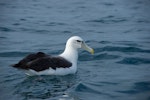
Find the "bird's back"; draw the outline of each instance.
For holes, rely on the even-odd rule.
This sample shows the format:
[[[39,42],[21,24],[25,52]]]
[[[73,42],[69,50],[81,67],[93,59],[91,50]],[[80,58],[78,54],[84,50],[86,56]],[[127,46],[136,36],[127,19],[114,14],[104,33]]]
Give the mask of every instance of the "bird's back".
[[[21,69],[28,69],[28,66],[27,65],[31,62],[38,59],[45,57],[48,57],[50,55],[46,55],[46,54],[42,52],[40,52],[31,54],[28,55],[16,64],[12,65],[13,67]]]

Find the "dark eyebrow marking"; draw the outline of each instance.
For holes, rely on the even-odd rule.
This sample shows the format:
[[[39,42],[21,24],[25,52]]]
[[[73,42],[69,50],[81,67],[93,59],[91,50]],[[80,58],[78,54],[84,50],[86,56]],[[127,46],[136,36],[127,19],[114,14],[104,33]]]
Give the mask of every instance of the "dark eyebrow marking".
[[[80,40],[76,40],[78,42],[82,42]]]

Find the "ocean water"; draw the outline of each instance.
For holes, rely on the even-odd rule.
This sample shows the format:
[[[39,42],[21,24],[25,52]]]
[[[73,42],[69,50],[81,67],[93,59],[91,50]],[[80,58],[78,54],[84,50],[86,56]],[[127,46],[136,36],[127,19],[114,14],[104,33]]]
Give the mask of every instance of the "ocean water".
[[[150,10],[150,0],[0,0],[0,100],[150,100]],[[30,77],[25,75],[22,71],[13,68],[9,65],[16,63],[25,56],[31,53],[41,51],[53,55],[60,54],[64,49],[66,40],[73,35],[81,36],[86,42],[90,46],[95,49],[95,54],[91,55],[87,52],[83,50],[79,51],[78,71],[75,75],[59,76],[38,76]]]

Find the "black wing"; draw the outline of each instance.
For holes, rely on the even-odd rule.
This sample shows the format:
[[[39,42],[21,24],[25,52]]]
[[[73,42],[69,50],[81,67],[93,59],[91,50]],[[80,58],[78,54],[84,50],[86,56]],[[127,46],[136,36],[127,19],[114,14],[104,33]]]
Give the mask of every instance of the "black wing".
[[[42,57],[44,58],[40,58],[35,60],[28,64],[28,69],[31,69],[37,71],[41,71],[51,68],[55,70],[57,68],[68,68],[72,66],[72,63],[71,63],[65,59],[61,57]]]
[[[40,58],[44,57],[48,57],[50,55],[46,55],[46,54],[42,52],[37,52],[39,53],[30,54],[24,58],[16,64],[12,65],[14,67],[22,69],[28,69],[27,65],[28,63]]]
[[[12,66],[20,69],[27,69],[25,70],[31,69],[37,71],[41,71],[51,68],[55,70],[57,68],[68,68],[72,66],[72,63],[71,63],[65,59],[61,57],[52,57],[48,55],[44,54],[46,53],[39,52],[35,54],[31,54],[26,57],[17,64],[16,64]]]

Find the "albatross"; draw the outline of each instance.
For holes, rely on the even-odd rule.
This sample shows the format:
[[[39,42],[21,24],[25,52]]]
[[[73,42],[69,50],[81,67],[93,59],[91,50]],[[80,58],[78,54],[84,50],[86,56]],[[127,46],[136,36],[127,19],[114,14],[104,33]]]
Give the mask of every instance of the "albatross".
[[[13,67],[24,70],[26,74],[30,76],[39,75],[60,75],[75,74],[77,71],[77,67],[78,53],[78,49],[81,48],[91,53],[92,54],[94,54],[94,50],[86,44],[82,38],[78,36],[72,36],[67,40],[66,45],[64,52],[57,56],[54,56],[46,54],[42,52],[35,53],[27,55],[26,57],[21,60],[16,64],[12,65]]]

